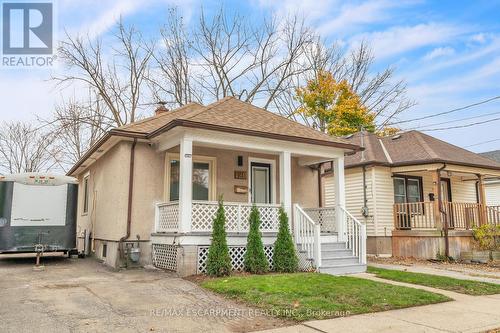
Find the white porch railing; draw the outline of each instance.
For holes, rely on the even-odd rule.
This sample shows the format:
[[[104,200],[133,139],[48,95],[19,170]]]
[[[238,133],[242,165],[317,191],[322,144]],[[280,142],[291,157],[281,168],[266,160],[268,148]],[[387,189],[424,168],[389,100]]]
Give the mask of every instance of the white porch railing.
[[[218,203],[213,201],[192,201],[191,232],[211,232],[213,223],[218,207]],[[238,203],[224,202],[226,218],[226,232],[248,232],[249,228],[249,218],[252,206],[250,203]],[[179,232],[179,205],[177,201],[172,203],[162,203],[156,205],[155,222],[155,232]],[[260,230],[263,232],[277,232],[279,228],[279,211],[280,205],[268,204],[256,204],[260,214],[261,222]]]
[[[156,205],[155,210],[155,232],[177,232],[179,228],[179,206],[178,202],[173,202],[171,203],[160,203]]]
[[[342,207],[337,207],[340,209],[337,209],[338,213],[342,214],[342,221],[345,226],[346,230],[346,240],[347,248],[352,251],[353,256],[358,257],[360,264],[366,264],[366,226],[360,222],[346,210]]]
[[[335,207],[323,207],[321,208],[303,208],[303,211],[307,213],[307,214],[315,223],[321,225],[321,233],[333,233],[337,232],[336,223]]]
[[[317,270],[321,267],[321,228],[320,224],[315,222],[298,204],[294,204],[294,215],[293,213],[294,220],[295,242],[300,248],[300,250],[305,251],[308,259],[312,259]]]
[[[252,203],[240,203],[224,202],[225,213],[226,217],[226,232],[248,232],[249,228],[249,218],[252,207]],[[212,229],[213,220],[216,214],[218,207],[218,202],[202,201],[192,201],[192,223],[191,230],[194,232],[210,232]],[[270,204],[256,204],[258,210],[260,214],[261,222],[260,230],[264,232],[277,232],[279,227],[279,211],[280,205]]]

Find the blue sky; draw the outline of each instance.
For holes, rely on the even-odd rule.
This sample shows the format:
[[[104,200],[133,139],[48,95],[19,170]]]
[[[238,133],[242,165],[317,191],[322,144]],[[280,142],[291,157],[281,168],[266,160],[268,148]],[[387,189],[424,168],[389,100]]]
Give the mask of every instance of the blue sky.
[[[236,11],[257,23],[265,15],[285,16],[290,13],[298,13],[304,15],[309,24],[329,42],[335,41],[348,48],[362,40],[370,42],[374,50],[376,59],[375,69],[381,69],[387,66],[395,66],[397,77],[407,80],[409,96],[419,104],[400,117],[406,119],[425,116],[480,101],[500,94],[500,1],[383,1],[295,0],[251,0],[247,1],[227,1],[223,3],[227,10]],[[188,23],[196,18],[202,6],[202,2],[194,0],[179,1],[171,0],[60,0],[56,2],[59,32],[66,30],[71,33],[88,31],[97,36],[107,36],[120,14],[127,23],[133,24],[153,39],[160,26],[164,24],[169,6],[177,5]],[[47,70],[0,70],[0,97],[3,103],[2,112],[3,119],[33,119],[36,115],[48,117],[55,102],[78,91],[74,86],[59,92],[49,80],[50,76],[63,68],[55,68],[52,73]],[[500,148],[500,120],[486,124],[453,130],[427,132],[432,135],[457,145],[465,147],[489,140],[499,140],[488,144],[476,145],[468,148],[478,152]],[[443,116],[404,124],[405,129],[426,126],[433,128],[461,125],[500,117],[500,99],[481,106]],[[204,9],[208,14],[218,9],[222,3],[215,1],[203,1]],[[457,120],[476,116],[481,117],[462,121]]]

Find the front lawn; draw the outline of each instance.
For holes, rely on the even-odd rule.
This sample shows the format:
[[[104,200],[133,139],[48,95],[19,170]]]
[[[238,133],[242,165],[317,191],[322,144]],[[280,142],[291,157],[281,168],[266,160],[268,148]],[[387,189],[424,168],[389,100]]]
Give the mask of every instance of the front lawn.
[[[383,269],[369,266],[367,271],[374,274],[380,278],[402,282],[416,284],[470,295],[488,295],[500,293],[500,285],[496,284],[469,280],[464,280],[441,276],[421,273],[417,273],[394,270]]]
[[[205,280],[201,285],[206,288],[229,297],[266,310],[270,314],[296,320],[324,319],[356,314],[389,310],[442,302],[451,300],[446,296],[412,288],[396,286],[360,278],[313,273],[245,275]]]

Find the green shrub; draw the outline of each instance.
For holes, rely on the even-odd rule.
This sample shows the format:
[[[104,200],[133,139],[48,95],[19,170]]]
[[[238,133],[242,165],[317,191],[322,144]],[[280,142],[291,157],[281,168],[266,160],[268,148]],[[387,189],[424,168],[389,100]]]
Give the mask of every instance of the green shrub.
[[[246,252],[244,258],[244,266],[246,271],[251,273],[260,274],[267,272],[269,268],[269,264],[264,251],[261,234],[259,229],[261,221],[260,220],[260,215],[257,207],[253,205],[250,215],[249,220],[250,228],[249,233],[247,239],[247,243]]]
[[[279,229],[276,241],[274,245],[273,262],[274,270],[278,272],[296,272],[298,269],[298,259],[295,248],[291,233],[290,233],[288,217],[282,206],[279,211]]]
[[[227,244],[225,226],[226,220],[222,197],[220,198],[218,204],[218,208],[213,223],[212,238],[207,260],[207,274],[213,276],[226,276],[231,274],[231,261]]]
[[[500,249],[500,225],[484,224],[483,226],[477,227],[473,229],[473,236],[479,249],[482,250],[491,250],[491,251]]]

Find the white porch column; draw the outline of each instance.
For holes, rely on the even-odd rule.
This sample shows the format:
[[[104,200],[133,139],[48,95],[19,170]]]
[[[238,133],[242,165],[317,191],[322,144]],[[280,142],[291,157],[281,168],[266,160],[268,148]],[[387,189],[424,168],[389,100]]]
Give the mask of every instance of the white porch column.
[[[346,231],[346,227],[344,223],[344,215],[340,208],[341,207],[345,208],[345,189],[344,166],[344,156],[334,159],[334,169],[335,191],[336,220],[339,241],[345,241],[346,237],[345,233]]]
[[[291,153],[287,151],[284,151],[280,153],[279,161],[280,173],[280,200],[289,219],[290,222],[292,218],[292,199],[291,176]],[[290,224],[291,227],[291,221]]]
[[[181,233],[185,233],[190,232],[191,228],[192,204],[192,169],[193,165],[192,156],[192,139],[184,137],[180,141],[180,165],[179,172],[180,170],[179,183],[179,224]]]

